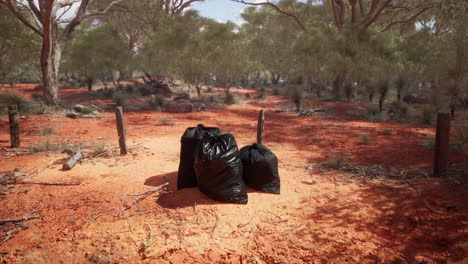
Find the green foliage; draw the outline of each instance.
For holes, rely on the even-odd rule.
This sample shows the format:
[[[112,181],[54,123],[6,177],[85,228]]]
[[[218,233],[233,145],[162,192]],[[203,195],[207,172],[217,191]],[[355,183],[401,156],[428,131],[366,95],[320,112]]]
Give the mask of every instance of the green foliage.
[[[124,93],[118,92],[113,95],[113,102],[114,102],[116,107],[125,107],[126,105],[126,101],[127,97]]]
[[[423,147],[428,150],[434,150],[435,148],[435,139],[430,139],[423,141],[422,144]]]
[[[457,147],[456,148],[466,152],[468,149],[468,124],[463,125],[454,126],[453,128],[454,132],[450,140],[451,144],[452,144]]]
[[[386,135],[392,135],[393,133],[393,129],[389,128],[387,128],[383,130],[383,134]]]
[[[95,155],[99,155],[105,153],[109,150],[105,143],[103,142],[96,142],[98,143],[94,144],[92,148],[94,156]]]
[[[70,48],[65,50],[63,68],[66,71],[77,71],[86,78],[90,78],[99,79],[103,81],[115,81],[121,77],[115,72],[123,72],[128,66],[133,64],[132,56],[127,46],[118,33],[117,28],[113,25],[105,23],[101,23],[90,27],[76,35],[72,42]]]
[[[51,126],[46,126],[39,129],[39,131],[41,136],[43,136],[50,135],[55,133],[55,128]]]
[[[58,151],[62,146],[62,144],[60,143],[53,142],[49,139],[43,139],[45,140],[41,140],[38,144],[29,146],[29,148],[28,146],[29,152],[41,152],[54,151]]]
[[[228,93],[225,97],[224,99],[224,103],[228,105],[230,105],[237,104],[239,101],[237,97],[232,93]]]
[[[167,125],[172,126],[176,124],[175,122],[167,118],[163,117],[161,117],[160,120],[160,124],[165,125]]]
[[[369,136],[370,135],[361,135],[360,138],[360,143],[363,144],[369,144],[370,139]]]
[[[160,95],[153,95],[149,100],[148,104],[153,108],[156,108],[161,109],[166,103],[166,101],[164,97]]]
[[[17,105],[19,113],[20,112],[25,113],[38,114],[42,114],[48,110],[48,108],[43,104],[41,102],[28,100],[16,93],[17,92],[11,91],[13,92],[9,92],[1,94],[0,95],[0,109],[3,104],[5,108],[9,105]]]
[[[7,82],[7,84],[19,82],[29,76],[32,80],[37,80],[37,77],[32,77],[35,73],[39,73],[39,69],[38,65],[41,47],[39,37],[20,22],[8,9],[5,5],[0,5],[0,27],[1,31],[0,36],[0,85]]]
[[[424,106],[421,112],[420,120],[422,124],[429,125],[433,124],[433,123],[435,116],[435,112],[433,108],[429,106]]]

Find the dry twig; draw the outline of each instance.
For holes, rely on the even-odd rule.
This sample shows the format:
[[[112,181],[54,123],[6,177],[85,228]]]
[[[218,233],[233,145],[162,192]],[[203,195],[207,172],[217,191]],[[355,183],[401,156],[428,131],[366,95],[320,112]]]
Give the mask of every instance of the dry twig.
[[[121,199],[121,208],[119,214],[119,215],[123,215],[124,212],[129,209],[136,205],[140,211],[143,210],[138,203],[141,200],[154,193],[159,192],[170,183],[167,182],[163,184],[156,187],[151,190],[138,194],[132,194],[124,193]],[[129,206],[125,206],[125,201],[127,196],[131,197],[133,201]],[[137,197],[139,198],[134,198]]]

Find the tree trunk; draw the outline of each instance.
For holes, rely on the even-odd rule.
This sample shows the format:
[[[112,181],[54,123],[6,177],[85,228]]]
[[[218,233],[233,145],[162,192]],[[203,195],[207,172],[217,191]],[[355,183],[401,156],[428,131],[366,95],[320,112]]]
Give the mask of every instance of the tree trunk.
[[[94,79],[92,77],[88,77],[87,79],[87,83],[88,91],[91,92],[92,90],[93,83]]]
[[[197,95],[199,97],[203,96],[201,94],[201,85],[198,84],[194,87],[196,87]]]
[[[57,39],[57,33],[58,27],[54,23],[49,21],[49,24],[44,25],[43,41],[42,44],[43,44],[40,63],[41,63],[42,80],[44,89],[44,97],[47,104],[51,106],[58,106],[60,102],[59,98],[58,77],[59,70],[62,50],[62,45]]]
[[[343,89],[344,79],[342,75],[340,74],[338,74],[335,79],[333,83],[333,93],[334,91],[335,100],[340,100],[342,97],[342,93]]]

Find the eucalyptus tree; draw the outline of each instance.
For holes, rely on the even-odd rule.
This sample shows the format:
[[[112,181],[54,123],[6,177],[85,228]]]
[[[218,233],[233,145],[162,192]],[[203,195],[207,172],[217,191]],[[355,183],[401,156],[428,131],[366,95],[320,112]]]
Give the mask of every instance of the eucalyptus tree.
[[[85,77],[89,91],[91,91],[93,83],[97,79],[104,81],[113,81],[115,86],[117,86],[121,78],[122,69],[132,62],[132,55],[127,48],[127,44],[118,33],[114,25],[104,23],[89,27],[88,29],[77,34],[65,55],[66,62],[64,66],[71,71],[77,72],[80,76]],[[118,77],[114,76],[118,73]]]
[[[40,47],[39,38],[35,36],[32,32],[24,27],[21,22],[16,19],[5,6],[0,6],[0,26],[1,30],[0,39],[0,84],[9,83],[11,84],[17,81],[26,73],[35,72],[37,64],[33,60],[39,58],[39,53],[38,51]]]
[[[92,11],[88,10],[90,0],[40,0],[36,1],[32,0],[23,1],[7,0],[0,0],[0,4],[6,6],[15,17],[41,38],[42,46],[40,60],[43,88],[44,86],[44,96],[46,103],[53,106],[57,106],[60,102],[59,98],[58,79],[62,52],[67,42],[72,36],[72,34],[84,19],[90,18],[105,14],[113,6],[126,0],[117,0],[113,1],[102,10],[98,11]],[[74,14],[70,14],[70,10],[76,6],[76,10]]]

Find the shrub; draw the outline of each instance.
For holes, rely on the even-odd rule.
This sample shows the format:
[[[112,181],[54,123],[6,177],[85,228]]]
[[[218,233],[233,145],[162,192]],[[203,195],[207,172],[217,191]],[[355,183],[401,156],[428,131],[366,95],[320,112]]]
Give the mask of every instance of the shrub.
[[[382,121],[382,119],[381,115],[379,111],[376,107],[372,106],[367,108],[367,120],[370,122],[378,122]]]
[[[172,126],[175,125],[175,122],[167,118],[163,117],[161,117],[160,120],[160,124],[164,125],[168,125]]]
[[[118,106],[124,107],[126,104],[126,98],[125,94],[121,93],[115,93],[113,97],[113,102],[115,103],[116,107],[120,107]]]
[[[272,91],[272,94],[275,95],[280,95],[280,90],[278,88],[274,88]]]
[[[101,95],[105,98],[112,98],[114,96],[115,90],[110,88],[102,88],[104,89],[100,89],[99,92],[103,94]]]
[[[370,140],[369,136],[367,135],[361,135],[360,138],[360,143],[363,144],[368,144]]]
[[[428,150],[434,150],[435,146],[435,139],[427,139],[429,140],[425,140],[422,144],[423,147]]]
[[[44,136],[45,135],[50,135],[55,133],[55,128],[51,126],[46,126],[41,128],[40,129],[40,135]]]
[[[250,99],[251,98],[251,94],[250,93],[246,93],[245,96],[246,99]]]
[[[391,135],[393,133],[393,129],[389,128],[385,128],[387,129],[384,129],[383,134],[386,135]]]
[[[19,95],[15,92],[7,92],[9,93],[0,94],[0,104],[2,104],[6,106],[11,105],[17,105],[19,111],[24,113],[41,114],[47,111],[47,107],[40,103],[40,102],[28,100]]]
[[[134,93],[135,91],[135,87],[133,85],[129,84],[128,84],[125,89],[126,92],[129,93]]]
[[[228,105],[232,105],[238,103],[238,99],[234,96],[235,95],[229,92],[226,96],[224,100],[224,103]]]
[[[392,104],[392,109],[398,118],[402,118],[404,119],[409,117],[410,116],[409,105],[405,103],[397,101]]]
[[[259,99],[264,99],[266,96],[264,92],[262,92],[256,97]]]
[[[353,84],[348,82],[348,83],[345,84],[344,88],[346,97],[348,102],[351,102],[352,100],[353,95],[354,91],[354,87]]]
[[[290,98],[292,102],[296,105],[296,111],[299,112],[300,112],[301,105],[302,101],[304,98],[303,90],[299,86],[295,86],[290,89]]]
[[[468,126],[466,125],[462,126],[458,126],[454,127],[454,132],[451,141],[455,148],[455,149],[463,151],[466,151],[468,148]]]
[[[208,87],[206,92],[208,93],[212,93],[213,92],[213,88],[212,87]]]
[[[423,124],[430,125],[433,123],[434,117],[434,110],[430,107],[426,106],[422,109],[421,116],[421,121]]]
[[[30,102],[26,99],[16,93],[16,92],[12,91],[14,92],[9,92],[2,94],[0,94],[0,104],[9,105],[17,105],[19,111],[26,111],[29,106]]]
[[[95,144],[94,144],[92,148],[93,149],[93,153],[94,155],[98,155],[104,153],[108,151],[108,149],[105,143],[103,142],[99,142]]]
[[[266,90],[266,88],[262,86],[259,90],[262,92],[265,92]]]
[[[346,162],[344,158],[340,156],[333,156],[329,161],[324,164],[326,167],[331,168],[337,170],[341,168]]]
[[[29,151],[32,152],[37,152],[52,151],[56,151],[60,149],[61,145],[61,144],[52,142],[48,139],[40,141],[40,143],[36,145],[29,146]]]
[[[148,103],[151,107],[156,108],[162,108],[166,103],[166,101],[163,96],[159,95],[152,95]]]
[[[152,94],[152,90],[149,86],[144,84],[140,84],[137,89],[138,89],[138,92],[143,96],[148,96]]]

